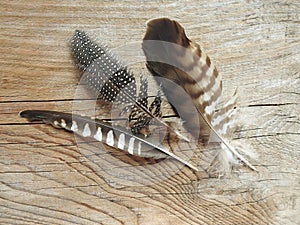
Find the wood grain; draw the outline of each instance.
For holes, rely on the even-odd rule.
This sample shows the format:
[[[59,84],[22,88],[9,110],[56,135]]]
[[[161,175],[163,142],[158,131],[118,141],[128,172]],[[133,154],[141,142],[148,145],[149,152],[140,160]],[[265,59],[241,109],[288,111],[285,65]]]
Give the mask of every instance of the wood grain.
[[[179,1],[87,1],[47,1],[1,0],[0,29],[1,50],[0,59],[0,220],[0,224],[154,224],[300,224],[298,213],[300,208],[299,191],[300,125],[299,121],[300,49],[299,3],[295,1],[200,1],[191,0]],[[42,124],[31,124],[18,116],[19,111],[27,109],[44,109],[71,112],[79,75],[70,56],[69,41],[75,29],[83,29],[108,46],[118,49],[127,44],[141,41],[145,31],[147,19],[166,16],[179,21],[185,28],[189,37],[202,45],[216,64],[223,78],[223,93],[226,100],[238,87],[240,98],[240,128],[233,140],[241,143],[250,151],[244,152],[260,171],[255,173],[243,167],[229,176],[220,179],[210,178],[204,172],[196,173],[185,167],[171,175],[164,173],[164,168],[176,166],[173,162],[166,161],[147,170],[125,162],[131,158],[125,155],[116,158],[114,150],[76,138],[70,133]],[[131,65],[135,73],[147,73],[144,64]],[[158,182],[149,182],[159,177],[164,177]]]

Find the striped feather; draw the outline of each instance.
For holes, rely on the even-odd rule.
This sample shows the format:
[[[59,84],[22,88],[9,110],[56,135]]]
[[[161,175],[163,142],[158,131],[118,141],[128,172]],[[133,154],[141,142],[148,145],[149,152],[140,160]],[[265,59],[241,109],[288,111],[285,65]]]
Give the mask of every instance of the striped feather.
[[[201,142],[206,144],[209,139],[211,130],[209,125],[216,105],[221,94],[222,84],[221,79],[217,70],[209,58],[201,49],[199,45],[189,40],[186,36],[184,30],[176,21],[172,21],[168,19],[157,19],[149,22],[147,31],[144,38],[143,45],[143,49],[145,53],[147,61],[147,67],[159,83],[162,83],[163,90],[168,100],[173,106],[184,122],[185,128],[196,138]],[[185,96],[177,94],[182,92],[188,93]],[[194,108],[197,112],[190,110],[186,110]],[[159,78],[166,78],[166,81]]]
[[[62,128],[75,133],[81,136],[86,137],[91,137],[96,140],[115,148],[126,151],[130,154],[146,158],[162,159],[170,157],[180,162],[194,170],[198,172],[198,169],[186,161],[180,158],[171,152],[158,145],[156,145],[148,141],[142,136],[133,135],[123,128],[118,126],[113,126],[109,123],[105,122],[101,120],[92,120],[91,118],[59,112],[54,111],[38,110],[27,110],[21,112],[19,116],[26,118],[30,121],[42,121],[45,123],[50,124],[57,128]]]
[[[215,66],[197,43],[190,41],[187,37],[183,28],[178,22],[165,18],[151,20],[147,25],[147,30],[143,40],[142,46],[147,60],[147,67],[158,83],[162,85],[162,88],[168,100],[184,123],[184,127],[197,139],[199,143],[206,145],[214,139],[221,143],[236,157],[252,169],[256,170],[245,158],[238,153],[222,135],[219,128],[224,127],[222,123],[218,124],[217,118],[219,117],[221,121],[227,121],[222,116],[227,116],[222,110],[215,115],[217,105],[221,96],[222,88],[222,82],[218,72]]]

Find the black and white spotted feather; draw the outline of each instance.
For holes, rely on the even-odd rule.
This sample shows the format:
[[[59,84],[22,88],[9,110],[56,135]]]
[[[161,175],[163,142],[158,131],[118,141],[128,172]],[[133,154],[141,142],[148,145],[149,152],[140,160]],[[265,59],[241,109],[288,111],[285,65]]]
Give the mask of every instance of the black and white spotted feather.
[[[102,46],[96,44],[82,31],[76,30],[71,43],[71,49],[76,63],[79,69],[83,71],[82,78],[95,93],[98,98],[111,102],[118,102],[122,103],[127,102],[131,102],[136,100],[136,81],[134,75],[128,71],[127,67],[122,65],[116,57]]]
[[[146,130],[144,128],[150,124],[150,118],[156,123],[168,128],[170,130],[177,134],[181,138],[186,139],[183,135],[176,131],[159,118],[160,112],[152,113],[152,109],[160,110],[160,106],[156,104],[159,102],[156,97],[150,111],[145,102],[149,100],[145,97],[148,92],[144,90],[147,84],[142,79],[141,84],[141,90],[139,96],[137,93],[136,81],[134,75],[111,53],[103,47],[91,41],[91,39],[82,31],[76,30],[71,43],[73,55],[78,66],[83,72],[82,78],[95,93],[99,99],[105,100],[110,102],[125,103],[129,103],[122,112],[126,112],[132,108],[133,110],[129,119],[133,133]],[[137,111],[140,117],[136,119]]]

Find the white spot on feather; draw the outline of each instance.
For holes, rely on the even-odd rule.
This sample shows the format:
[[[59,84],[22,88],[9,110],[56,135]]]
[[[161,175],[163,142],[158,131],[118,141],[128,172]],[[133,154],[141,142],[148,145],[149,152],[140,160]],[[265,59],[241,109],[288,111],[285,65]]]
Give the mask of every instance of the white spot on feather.
[[[210,67],[209,68],[206,72],[206,75],[210,77],[214,74],[215,66],[211,63]]]
[[[67,125],[65,120],[63,119],[61,119],[61,126],[62,128],[66,128]]]
[[[102,134],[101,127],[98,127],[96,134],[94,136],[95,139],[99,141],[102,141]]]
[[[213,102],[209,105],[210,106],[205,107],[205,113],[209,115],[213,115],[211,114],[215,111],[217,103],[218,103],[218,100],[217,100]]]
[[[113,130],[110,130],[107,134],[106,143],[107,145],[112,146],[114,145],[114,137]]]
[[[213,87],[212,86],[212,91],[215,92],[216,92],[220,89],[221,83],[220,85],[221,81],[221,76],[219,76],[215,79],[215,83]]]
[[[130,137],[128,149],[128,153],[133,154],[134,146],[135,138],[132,137],[131,139]]]
[[[82,134],[83,137],[87,137],[91,135],[91,131],[88,123],[86,123],[86,125],[84,127]]]
[[[72,121],[72,125],[70,129],[71,131],[76,132],[78,131],[78,126],[76,121]]]
[[[124,150],[125,142],[125,135],[122,133],[121,133],[118,140],[118,148]]]
[[[142,142],[139,142],[138,145],[138,155],[141,155],[141,148]]]

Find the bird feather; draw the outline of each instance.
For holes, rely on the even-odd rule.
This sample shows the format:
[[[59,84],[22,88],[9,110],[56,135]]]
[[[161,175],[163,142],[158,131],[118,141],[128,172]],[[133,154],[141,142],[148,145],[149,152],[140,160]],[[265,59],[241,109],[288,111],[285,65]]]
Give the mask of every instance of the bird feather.
[[[133,135],[121,126],[113,126],[109,123],[98,119],[92,119],[88,117],[54,111],[40,110],[25,110],[20,113],[20,117],[26,118],[30,121],[42,121],[47,124],[50,124],[57,128],[62,128],[84,137],[91,137],[103,143],[121,150],[127,151],[130,154],[146,158],[162,159],[170,157],[180,162],[194,170],[199,171],[196,167],[166,149],[158,144],[154,144],[140,135]]]
[[[102,99],[111,102],[130,103],[141,112],[151,118],[157,123],[169,129],[183,139],[187,140],[188,139],[171,127],[155,114],[151,112],[139,98],[136,91],[136,81],[134,75],[128,71],[127,67],[122,65],[117,58],[103,47],[91,41],[91,39],[82,31],[76,30],[71,43],[71,48],[76,62],[78,66],[83,72],[83,78],[91,89],[94,90],[99,99]]]
[[[216,139],[221,143],[236,157],[252,169],[257,170],[241,155],[240,155],[227,139],[222,136],[214,126],[212,122],[216,112],[216,107],[221,96],[222,88],[222,81],[216,68],[209,58],[197,43],[193,42],[187,38],[184,28],[176,21],[165,18],[160,18],[149,21],[147,25],[147,30],[143,40],[142,47],[146,57],[147,63],[147,67],[158,83],[162,85],[162,89],[168,100],[184,123],[184,127],[197,139],[199,144],[206,145]]]

